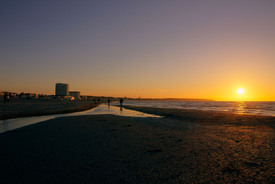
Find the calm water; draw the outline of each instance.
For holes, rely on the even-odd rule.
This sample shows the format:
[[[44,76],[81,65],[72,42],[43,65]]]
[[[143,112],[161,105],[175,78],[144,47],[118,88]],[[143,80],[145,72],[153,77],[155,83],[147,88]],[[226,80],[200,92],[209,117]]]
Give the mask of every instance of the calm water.
[[[212,111],[220,111],[233,112],[239,114],[263,115],[266,116],[275,116],[275,103],[274,101],[270,102],[232,102],[210,101],[144,101],[141,100],[137,101],[126,101],[122,104],[127,105],[143,106],[150,107],[166,108],[187,109],[192,109]]]

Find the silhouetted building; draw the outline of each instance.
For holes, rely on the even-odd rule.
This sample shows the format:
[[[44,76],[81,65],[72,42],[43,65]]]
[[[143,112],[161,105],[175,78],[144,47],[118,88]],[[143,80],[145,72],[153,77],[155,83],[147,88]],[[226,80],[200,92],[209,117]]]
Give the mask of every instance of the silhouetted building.
[[[60,83],[56,83],[55,94],[57,96],[68,96],[69,94],[69,86],[68,84]]]
[[[80,92],[78,91],[70,91],[69,94],[69,96],[72,96],[76,99],[80,99]]]
[[[32,93],[27,93],[24,95],[28,98],[38,98],[38,94]]]
[[[84,95],[80,96],[82,100],[87,100],[89,98],[86,96],[82,96]]]

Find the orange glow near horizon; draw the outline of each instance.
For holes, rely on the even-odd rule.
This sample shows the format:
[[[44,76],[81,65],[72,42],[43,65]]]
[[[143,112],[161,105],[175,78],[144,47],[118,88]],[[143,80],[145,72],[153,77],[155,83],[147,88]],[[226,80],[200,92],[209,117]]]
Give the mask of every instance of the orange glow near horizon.
[[[139,89],[134,86],[131,86],[120,88],[110,85],[107,87],[99,86],[88,87],[79,83],[75,84],[67,82],[70,84],[70,90],[80,91],[81,95],[102,96],[122,97],[139,98],[182,98],[205,99],[220,101],[275,101],[275,96],[272,92],[272,88],[266,88],[259,86],[251,87],[245,86],[245,88],[241,88],[245,91],[240,90],[240,88],[230,84],[226,84],[219,86],[193,86],[188,88],[184,86],[178,88],[173,86],[169,88],[141,88]],[[35,89],[29,88],[26,90],[22,89],[9,89],[6,91],[17,92],[29,92],[41,94],[47,94],[51,95],[54,94],[54,84],[49,91],[37,88]]]
[[[188,89],[184,86],[180,88],[173,87],[175,88],[152,89],[154,88],[136,90],[135,88],[115,89],[110,89],[105,91],[103,90],[94,90],[92,94],[100,96],[103,94],[107,96],[125,97],[140,98],[138,97],[145,98],[184,98],[203,99],[207,99],[219,101],[274,101],[275,98],[274,93],[272,97],[271,91],[265,88],[257,87],[249,87],[241,88],[244,90],[244,94],[240,94],[236,91],[241,87],[234,87],[234,85],[230,85],[226,86],[226,84],[223,86],[209,86],[211,87],[203,86],[195,86]],[[88,92],[86,93],[83,92],[83,94],[89,94]],[[105,92],[108,91],[108,93]]]
[[[4,3],[6,6],[0,6],[1,12],[1,21],[3,29],[0,29],[1,46],[0,91],[20,92],[55,95],[55,82],[68,83],[70,91],[80,91],[80,95],[139,98],[182,98],[205,99],[220,101],[275,101],[275,78],[274,30],[274,21],[275,13],[272,1],[225,1],[213,0],[211,4],[207,1],[176,1],[172,3],[164,1],[159,2],[157,7],[153,1],[125,1],[121,7],[115,0],[108,3],[88,1],[86,3],[75,1],[71,3],[60,3],[53,8],[52,3],[38,4],[33,7],[32,3],[25,3],[24,8],[14,8],[13,3]]]

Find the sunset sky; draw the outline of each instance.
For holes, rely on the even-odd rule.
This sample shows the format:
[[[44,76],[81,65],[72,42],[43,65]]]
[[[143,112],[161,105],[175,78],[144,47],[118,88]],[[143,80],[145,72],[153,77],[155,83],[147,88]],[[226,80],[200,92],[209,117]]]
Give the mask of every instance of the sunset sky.
[[[275,100],[275,0],[192,0],[188,1],[180,0],[93,0],[47,0],[43,1],[33,0],[0,0],[0,91],[27,92],[54,94],[55,88],[55,83],[61,82],[70,84],[70,90],[79,90],[83,95],[164,98],[169,97],[176,98],[202,98],[218,100]],[[237,94],[238,88],[244,88],[244,94]]]

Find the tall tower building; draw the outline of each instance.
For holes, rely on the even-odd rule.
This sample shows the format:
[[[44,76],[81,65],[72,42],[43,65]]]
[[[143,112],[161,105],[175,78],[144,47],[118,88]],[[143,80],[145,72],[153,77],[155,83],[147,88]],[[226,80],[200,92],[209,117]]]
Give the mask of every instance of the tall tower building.
[[[58,96],[68,96],[69,94],[69,84],[60,83],[56,83],[55,91],[55,95]]]

